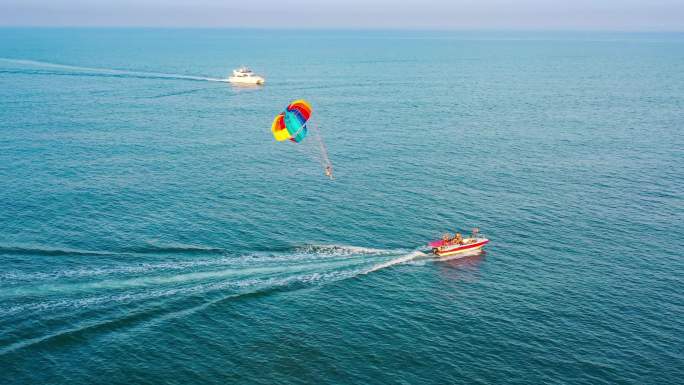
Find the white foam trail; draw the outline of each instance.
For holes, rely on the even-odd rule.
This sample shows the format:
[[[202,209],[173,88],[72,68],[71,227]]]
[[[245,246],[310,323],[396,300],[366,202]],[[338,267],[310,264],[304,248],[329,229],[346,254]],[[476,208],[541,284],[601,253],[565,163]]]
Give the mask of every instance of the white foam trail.
[[[83,293],[106,290],[121,290],[184,284],[192,282],[205,282],[215,280],[240,280],[250,277],[280,276],[308,272],[324,272],[368,264],[368,257],[379,257],[389,254],[398,254],[401,250],[387,250],[340,245],[307,245],[285,254],[267,255],[246,255],[238,257],[224,257],[213,259],[167,262],[100,269],[82,269],[48,273],[27,273],[22,276],[19,272],[1,275],[0,278],[14,278],[24,282],[31,280],[32,284],[7,287],[0,292],[0,299],[4,299],[31,296],[40,296],[79,292]],[[84,281],[61,280],[68,277],[73,279],[101,277],[103,279],[91,279]]]
[[[201,283],[185,287],[165,288],[148,290],[141,292],[133,292],[81,298],[72,298],[51,300],[14,306],[7,308],[0,308],[0,316],[6,316],[22,312],[39,311],[50,311],[60,308],[75,308],[79,309],[102,305],[110,305],[114,303],[127,303],[172,297],[177,298],[184,295],[206,294],[211,292],[229,289],[238,289],[252,288],[263,289],[283,286],[297,282],[309,284],[331,282],[359,275],[359,270],[343,270],[322,272],[314,271],[301,271],[297,274],[287,275],[256,277],[234,280],[224,280],[217,282]]]
[[[305,253],[320,254],[328,256],[345,256],[353,254],[362,254],[366,255],[373,254],[381,255],[385,254],[396,253],[397,250],[371,248],[367,247],[330,244],[315,244],[311,245],[308,245],[295,249]]]
[[[102,276],[102,279],[75,281],[56,279],[25,285],[3,288],[0,299],[32,296],[45,299],[39,302],[27,303],[3,309],[0,301],[0,317],[23,312],[46,311],[57,308],[87,308],[121,302],[128,303],[160,298],[197,294],[226,289],[237,289],[256,286],[261,287],[280,286],[295,282],[320,284],[361,275],[427,256],[423,252],[398,249],[378,249],[341,245],[306,245],[289,252],[272,254],[268,252],[232,257],[223,256],[216,259],[206,259],[153,263],[109,269],[66,271],[56,275],[64,277]],[[28,272],[27,277],[38,279],[43,277]],[[387,262],[377,263],[388,258],[393,258]],[[65,294],[70,294],[69,298],[60,298]],[[113,273],[117,276],[108,276]]]
[[[38,61],[30,60],[18,59],[0,58],[1,61],[18,64],[43,67],[54,68],[69,70],[84,71],[104,74],[109,75],[124,75],[131,76],[148,77],[164,79],[192,80],[196,81],[227,82],[227,79],[177,74],[172,74],[152,72],[122,70],[102,68],[77,66]]]
[[[167,271],[189,270],[207,267],[229,267],[238,268],[257,265],[270,264],[290,264],[313,263],[323,260],[354,257],[362,258],[366,256],[379,256],[401,252],[401,250],[379,249],[344,245],[327,244],[309,245],[296,248],[293,252],[282,254],[275,254],[267,252],[261,252],[239,256],[222,256],[218,258],[208,258],[162,262],[153,262],[130,265],[95,268],[90,267],[51,271],[26,273],[17,271],[0,272],[0,280],[16,281],[57,280],[63,278],[82,278],[112,275],[144,274]]]
[[[368,269],[363,272],[363,274],[367,274],[373,272],[389,267],[399,264],[405,263],[413,260],[420,257],[426,257],[426,254],[420,251],[415,251],[411,253],[391,260],[386,262],[375,265]]]
[[[283,278],[252,279],[238,282],[222,282],[183,289],[178,289],[162,292],[157,296],[176,296],[180,294],[195,294],[200,293],[205,294],[211,291],[216,291],[226,289],[249,289],[239,293],[235,293],[203,303],[193,307],[166,314],[133,327],[149,327],[173,319],[189,315],[221,301],[270,288],[282,287],[297,282],[312,284],[314,283],[338,281],[356,275],[352,272],[339,272],[315,273]],[[85,323],[78,326],[42,336],[25,340],[6,346],[0,346],[0,356],[47,340],[58,336],[77,332],[114,321],[105,319]],[[128,301],[136,299],[136,294],[114,297],[101,297],[66,303],[67,305],[80,308],[98,302],[105,302],[109,304],[114,301]],[[45,310],[56,305],[53,303],[35,307],[30,310]],[[152,298],[149,293],[144,293],[142,299],[148,299]],[[27,311],[28,307],[11,309]]]

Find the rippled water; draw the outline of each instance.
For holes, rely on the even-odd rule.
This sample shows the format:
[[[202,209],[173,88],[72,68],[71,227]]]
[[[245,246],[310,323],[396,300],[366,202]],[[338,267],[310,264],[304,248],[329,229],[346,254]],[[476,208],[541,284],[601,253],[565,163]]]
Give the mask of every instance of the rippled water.
[[[58,30],[4,29],[0,33],[0,382],[9,384],[140,383],[158,384],[293,383],[604,383],[659,384],[679,382],[683,374],[683,261],[684,39],[683,35],[388,32],[329,32],[198,30]],[[292,98],[310,99],[338,178],[329,182],[311,155],[314,143],[274,143],[269,130],[271,120]],[[479,226],[492,240],[485,254],[444,261],[433,260],[423,245],[443,232]],[[217,81],[243,62],[268,77],[265,88],[235,88]]]

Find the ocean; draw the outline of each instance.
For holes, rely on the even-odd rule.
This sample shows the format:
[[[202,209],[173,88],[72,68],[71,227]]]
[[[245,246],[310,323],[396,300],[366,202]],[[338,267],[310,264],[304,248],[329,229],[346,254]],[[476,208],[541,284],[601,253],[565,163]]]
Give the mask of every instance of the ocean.
[[[0,29],[0,384],[677,384],[684,375],[684,135],[684,34],[646,33],[157,29]],[[292,99],[308,99],[334,168],[335,180],[328,180],[316,159],[316,141],[274,142],[270,122]],[[436,261],[425,244],[447,231],[467,233],[475,226],[491,240],[483,254]],[[218,81],[243,63],[267,78],[263,88],[243,88]]]

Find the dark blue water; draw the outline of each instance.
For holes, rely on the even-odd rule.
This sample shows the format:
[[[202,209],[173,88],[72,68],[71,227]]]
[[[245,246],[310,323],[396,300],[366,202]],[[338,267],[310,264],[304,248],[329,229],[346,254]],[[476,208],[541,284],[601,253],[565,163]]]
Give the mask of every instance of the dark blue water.
[[[0,384],[200,384],[401,383],[405,384],[494,383],[666,384],[680,382],[683,375],[684,165],[684,35],[494,33],[175,30],[0,29],[0,284]],[[336,180],[328,181],[314,158],[316,142],[276,143],[270,134],[270,121],[291,99],[308,98],[335,168]],[[466,230],[476,225],[492,240],[485,254],[446,261],[433,260],[423,245],[445,231]],[[268,77],[264,88],[245,89],[214,81],[243,63]]]

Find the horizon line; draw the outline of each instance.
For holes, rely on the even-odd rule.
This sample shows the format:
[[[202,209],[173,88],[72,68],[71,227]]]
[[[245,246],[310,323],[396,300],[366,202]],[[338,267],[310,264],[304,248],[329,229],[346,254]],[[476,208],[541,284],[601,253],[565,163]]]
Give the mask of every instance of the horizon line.
[[[366,31],[371,32],[394,31],[419,32],[542,32],[565,33],[678,33],[684,33],[684,28],[680,30],[668,29],[611,29],[589,28],[553,28],[503,27],[462,28],[456,27],[394,27],[390,26],[376,27],[358,27],[350,26],[328,27],[300,27],[280,26],[276,27],[258,26],[204,26],[182,25],[169,26],[151,25],[69,25],[30,24],[20,25],[0,24],[0,29],[102,29],[145,29],[156,30],[185,29],[208,30],[233,30],[278,31],[286,30],[293,31]]]

